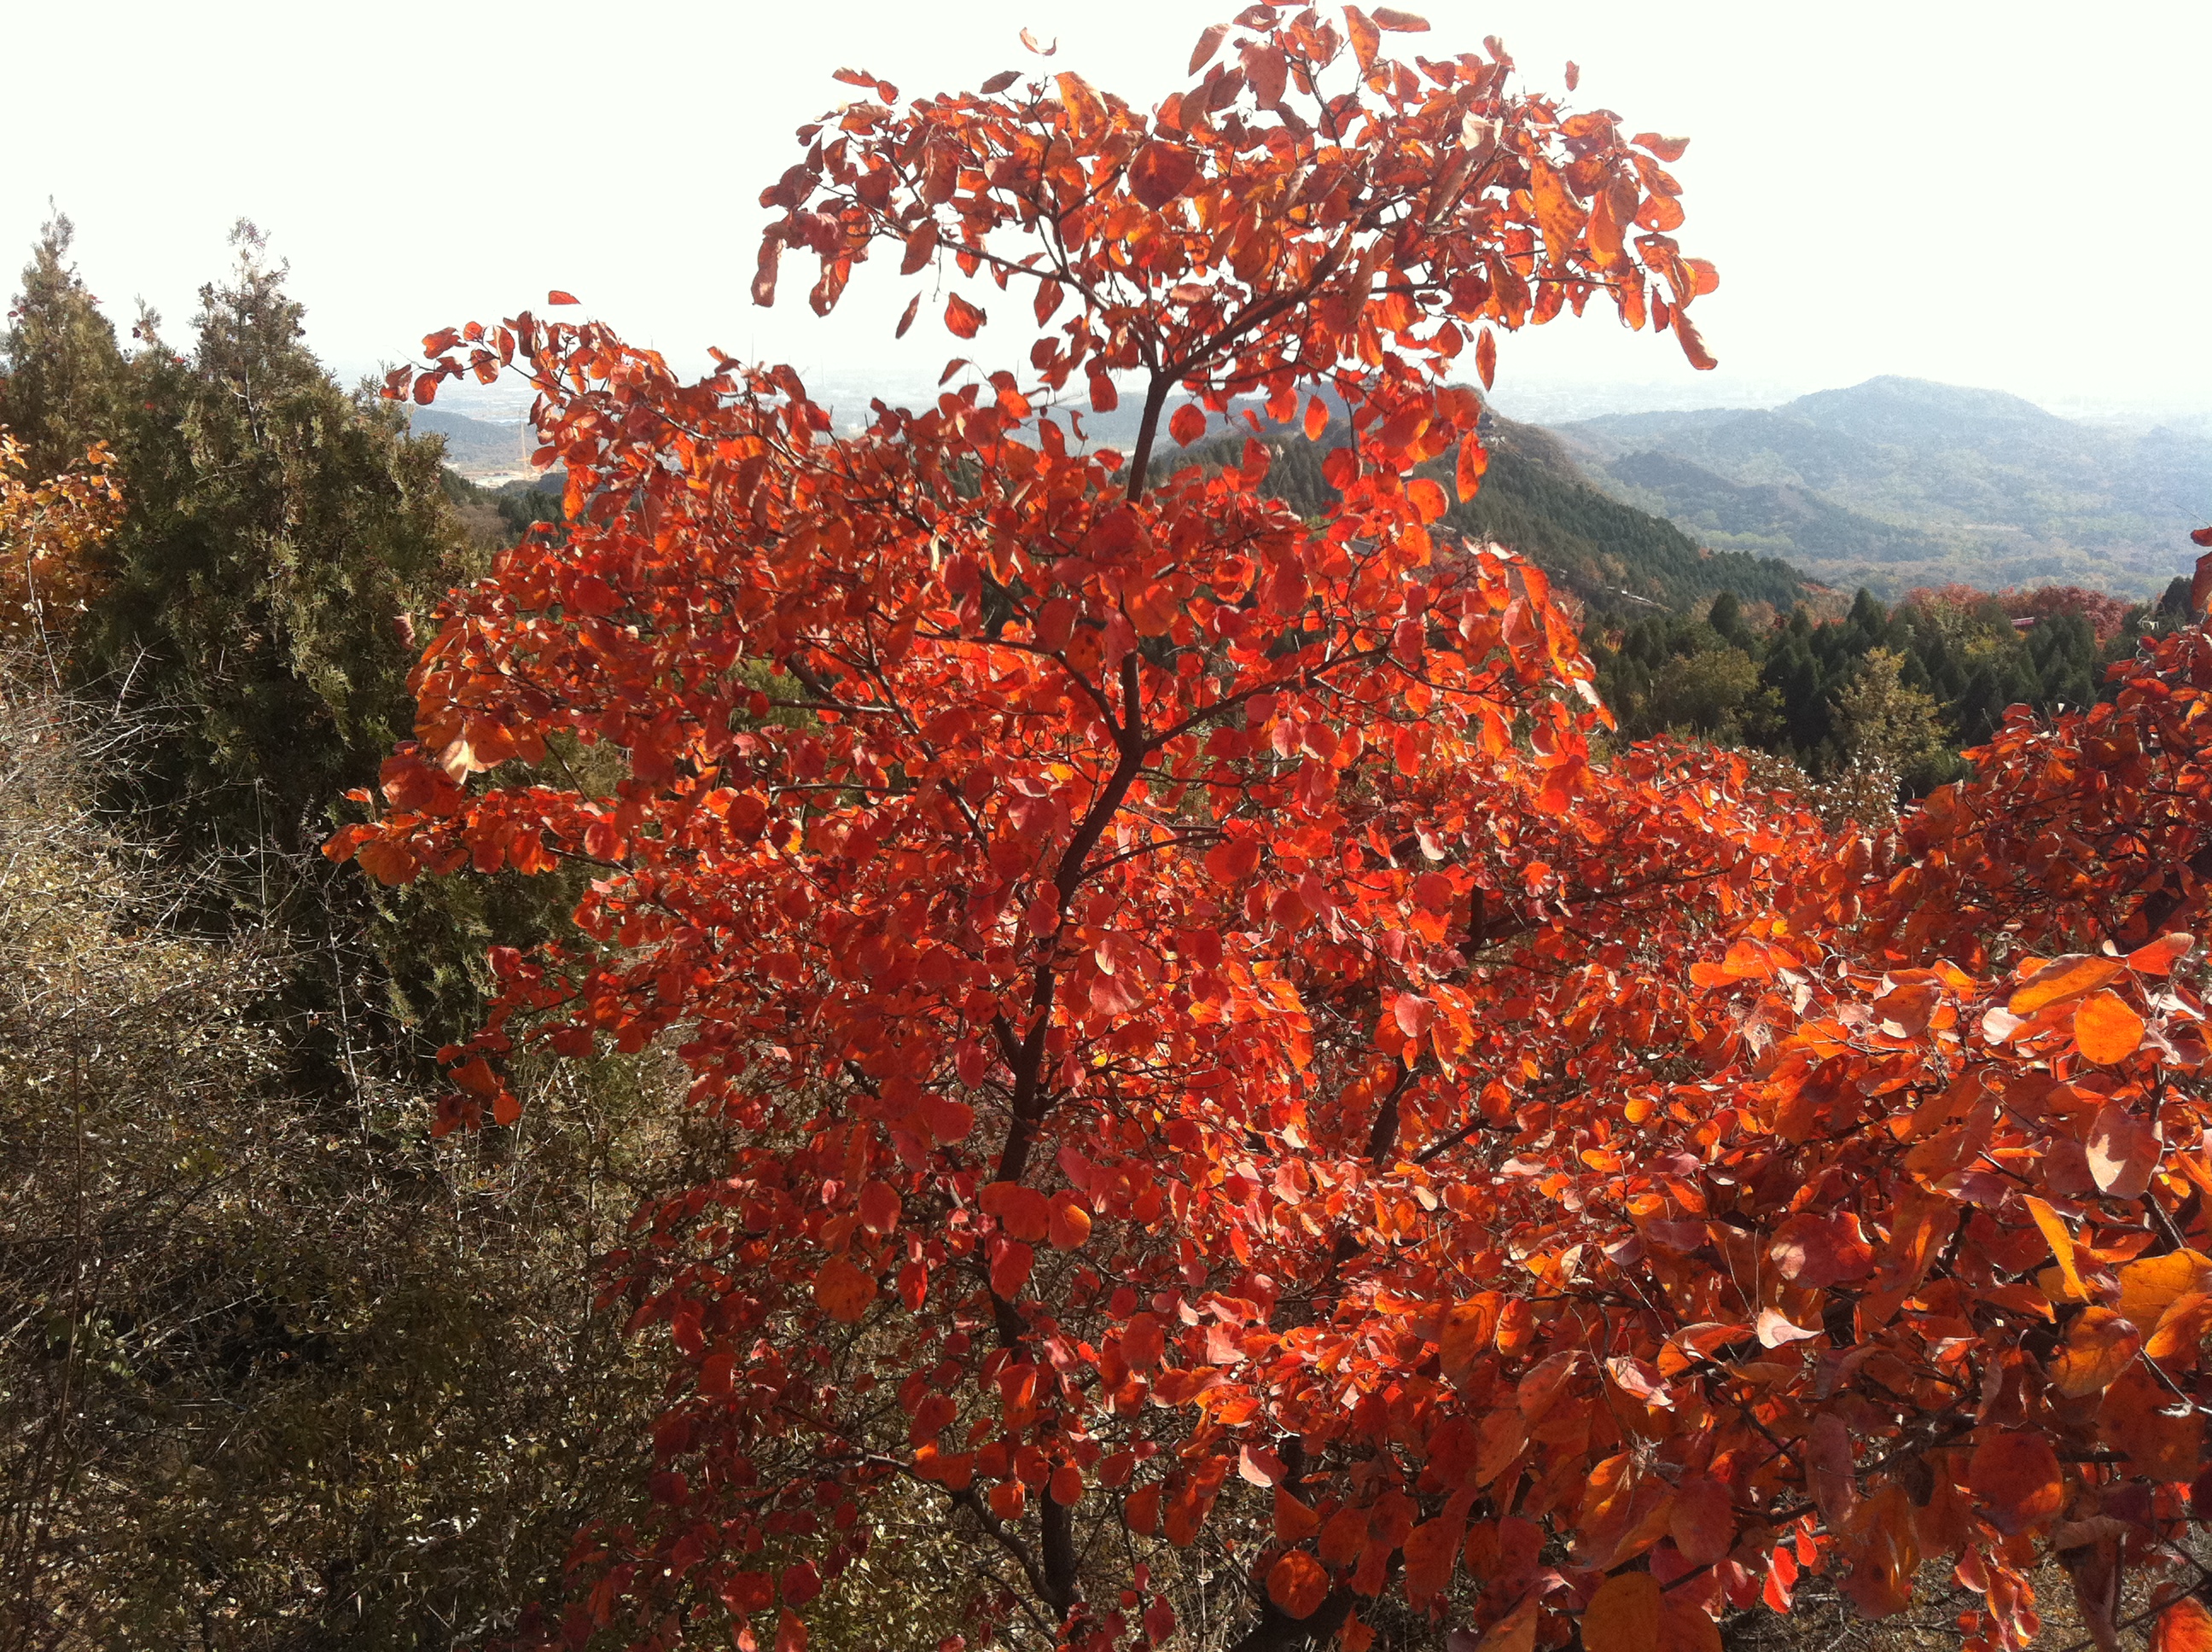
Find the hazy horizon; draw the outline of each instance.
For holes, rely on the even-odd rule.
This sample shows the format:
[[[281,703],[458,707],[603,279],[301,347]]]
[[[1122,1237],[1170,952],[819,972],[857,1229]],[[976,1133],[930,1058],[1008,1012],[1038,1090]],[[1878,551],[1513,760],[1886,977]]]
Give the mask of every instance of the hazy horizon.
[[[119,325],[143,296],[182,334],[201,285],[229,265],[225,234],[240,216],[258,222],[308,311],[309,343],[347,378],[399,359],[438,325],[511,313],[562,286],[630,338],[700,366],[708,346],[792,363],[813,378],[926,387],[955,350],[1016,362],[1029,335],[1007,315],[975,346],[958,345],[927,319],[895,348],[890,324],[905,295],[887,268],[866,267],[830,321],[809,313],[796,266],[775,310],[753,307],[745,292],[763,212],[754,197],[794,156],[791,130],[846,94],[829,72],[849,59],[916,94],[974,83],[1000,67],[1048,74],[1066,66],[1145,104],[1178,84],[1192,38],[1217,9],[1142,0],[1104,12],[1055,0],[978,0],[958,18],[912,5],[846,4],[830,29],[689,3],[617,17],[579,5],[457,2],[337,15],[241,4],[118,9],[113,54],[73,50],[63,11],[19,17],[3,34],[44,72],[19,78],[0,118],[12,165],[0,184],[0,259],[25,257],[52,201],[76,222],[78,263]],[[1668,341],[1623,331],[1605,306],[1503,341],[1497,395],[1506,410],[1764,404],[1888,374],[2010,392],[2060,413],[2147,422],[2212,413],[2212,335],[2154,278],[2212,258],[2212,220],[2188,210],[2187,156],[2203,151],[2192,76],[2212,46],[2212,9],[1863,5],[1847,15],[1731,3],[1671,15],[1607,0],[1565,14],[1528,0],[1480,5],[1427,4],[1433,31],[1413,47],[1454,52],[1500,33],[1529,86],[1559,91],[1568,56],[1583,65],[1574,106],[1609,107],[1636,128],[1686,134],[1685,248],[1717,260],[1723,284],[1698,310],[1722,370],[1694,375]],[[2148,239],[2149,256],[2108,273],[2081,246]],[[1049,62],[1026,55],[1016,39],[1023,25],[1060,47]],[[561,113],[569,83],[590,86],[574,118]]]

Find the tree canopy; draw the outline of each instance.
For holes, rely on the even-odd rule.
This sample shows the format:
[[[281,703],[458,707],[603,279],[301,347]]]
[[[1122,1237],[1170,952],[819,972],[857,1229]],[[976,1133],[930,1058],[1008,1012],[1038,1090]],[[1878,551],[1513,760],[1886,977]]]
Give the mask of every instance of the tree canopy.
[[[526,1117],[512,1064],[674,1043],[696,1108],[737,1133],[726,1167],[643,1206],[603,1286],[669,1362],[648,1509],[592,1523],[546,1640],[665,1647],[706,1629],[794,1652],[917,1500],[969,1558],[963,1633],[1082,1649],[1167,1644],[1196,1616],[1246,1652],[1442,1624],[1486,1651],[1710,1652],[1729,1607],[1788,1608],[1804,1575],[1826,1570],[1867,1614],[1895,1613],[1936,1555],[1973,1590],[1969,1647],[2021,1646],[2037,1626],[2030,1572],[2055,1554],[2108,1652],[2122,1567],[2174,1558],[2200,1454],[2201,1342],[2212,1314],[2194,941],[2207,876],[2203,629],[2153,639],[2109,703],[2045,724],[2023,710],[1895,835],[1826,828],[1728,754],[1650,743],[1591,762],[1593,669],[1535,568],[1433,537],[1452,501],[1419,467],[1449,454],[1463,498],[1484,475],[1477,396],[1449,378],[1464,355],[1489,380],[1495,333],[1607,300],[1705,360],[1686,309],[1714,276],[1676,248],[1675,141],[1513,89],[1504,50],[1399,63],[1382,46],[1420,20],[1347,7],[1343,26],[1260,5],[1200,39],[1191,87],[1145,115],[1072,74],[910,102],[867,73],[768,194],[761,299],[789,249],[817,254],[821,313],[878,245],[1034,298],[1030,380],[995,370],[841,439],[792,370],[727,363],[691,385],[599,324],[520,317],[436,332],[396,395],[513,367],[536,385],[546,456],[566,466],[566,537],[532,533],[441,607],[414,680],[417,725],[329,852],[385,879],[583,868],[576,938],[501,954],[489,1025],[449,1049],[446,1128],[501,1130]],[[1166,457],[1247,394],[1277,420],[1349,411],[1316,520],[1263,496],[1265,445],[1216,470]],[[1130,452],[1083,449],[1067,386],[1110,406],[1117,370],[1141,377],[1146,413]],[[613,765],[590,785],[551,772],[562,741]],[[956,287],[946,322],[974,338],[989,317]]]

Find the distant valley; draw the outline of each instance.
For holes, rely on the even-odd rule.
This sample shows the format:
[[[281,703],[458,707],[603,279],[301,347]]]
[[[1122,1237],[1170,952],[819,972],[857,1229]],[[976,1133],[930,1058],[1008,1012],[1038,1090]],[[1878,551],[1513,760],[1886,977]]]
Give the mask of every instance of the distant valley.
[[[499,420],[477,417],[434,406],[409,406],[410,428],[417,434],[443,437],[447,465],[461,477],[479,483],[495,483],[527,476],[532,471],[529,456],[536,443],[529,440],[530,430],[525,419]]]
[[[1887,376],[1762,410],[1718,410],[1603,416],[1562,425],[1555,432],[1592,482],[1622,501],[1668,518],[1705,547],[1781,557],[1825,584],[1893,597],[1913,586],[1957,581],[1988,588],[2070,582],[2119,594],[2153,595],[2191,562],[2186,533],[2212,517],[2212,440],[2198,429],[2127,430],[2063,419],[2013,395]]]

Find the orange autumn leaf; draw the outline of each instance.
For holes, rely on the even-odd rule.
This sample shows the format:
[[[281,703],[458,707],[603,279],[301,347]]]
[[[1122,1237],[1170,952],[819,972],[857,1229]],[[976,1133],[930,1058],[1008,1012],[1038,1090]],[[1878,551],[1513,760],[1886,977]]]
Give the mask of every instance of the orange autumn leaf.
[[[2091,955],[2068,955],[2046,961],[2008,1000],[2007,1010],[2014,1016],[2025,1018],[2048,1005],[2087,994],[2118,978],[2126,969],[2121,960]]]
[[[2171,1370],[2186,1370],[2194,1364],[2209,1329],[2212,1331],[2212,1292],[2193,1291],[2174,1299],[2161,1315],[2143,1347],[2149,1358]]]
[[[2176,963],[2194,948],[2194,937],[2185,932],[2173,932],[2160,936],[2130,952],[2124,961],[2129,969],[2137,974],[2160,977],[2168,975]]]
[[[833,1259],[822,1267],[814,1278],[813,1295],[817,1306],[833,1320],[844,1324],[857,1323],[878,1293],[876,1279],[841,1259]]]
[[[2140,1328],[2156,1327],[2169,1307],[2186,1295],[2207,1289],[2212,1278],[2212,1259],[2194,1250],[2179,1250],[2127,1262],[2117,1270],[2121,1294],[2118,1311]]]
[[[2069,1327],[2064,1345],[2048,1364],[2053,1385],[2063,1394],[2076,1397],[2102,1391],[2124,1370],[2144,1345],[2142,1332],[2132,1322],[2112,1309],[2093,1305],[2084,1309]]]
[[[1969,1467],[1968,1485],[1984,1505],[1986,1517],[2001,1531],[2009,1534],[2024,1532],[2048,1522],[2058,1514],[2063,1501],[2063,1485],[2057,1461],[2050,1442],[2040,1435],[2016,1430],[2001,1430],[1991,1432],[1974,1450]]]
[[[2074,1011],[2074,1029],[2077,1046],[2086,1060],[2102,1065],[2114,1065],[2132,1055],[2142,1042],[2145,1029],[2142,1020],[2124,1001],[2108,990],[2098,992],[2084,999]]]
[[[2030,1194],[2023,1201],[2034,1223],[2044,1237],[2058,1266],[2069,1296],[2077,1300],[2087,1300],[2090,1294],[2078,1271],[2075,1243],[2068,1225],[2048,1202]]]
[[[1721,1652],[1723,1643],[1718,1625],[1698,1600],[1680,1593],[1666,1595],[1662,1604],[1661,1645],[1664,1652]]]
[[[2193,1595],[2186,1595],[2165,1608],[2156,1619],[2149,1640],[2149,1652],[2212,1652],[2212,1610]]]
[[[1659,1580],[1648,1571],[1619,1573],[1604,1580],[1584,1609],[1581,1621],[1583,1641],[1587,1652],[1662,1652],[1667,1607]]]

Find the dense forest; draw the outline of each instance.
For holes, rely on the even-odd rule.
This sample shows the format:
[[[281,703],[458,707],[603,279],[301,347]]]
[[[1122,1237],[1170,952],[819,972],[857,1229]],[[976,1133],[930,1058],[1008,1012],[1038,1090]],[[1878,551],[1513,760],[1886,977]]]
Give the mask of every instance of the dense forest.
[[[1987,742],[2010,707],[2021,704],[2045,715],[2094,704],[2107,694],[2106,667],[2134,653],[2142,638],[2186,619],[2186,582],[2179,580],[2159,604],[2126,604],[2073,588],[1992,594],[1960,587],[1916,592],[1891,607],[1860,591],[1844,616],[1815,620],[1802,604],[1759,626],[1732,593],[1723,592],[1705,610],[1639,618],[1619,628],[1592,628],[1585,638],[1603,695],[1630,739],[1670,732],[1761,750],[1791,759],[1817,778],[1831,775],[1856,759],[1883,763],[1917,796],[1966,772],[1959,753]]]

